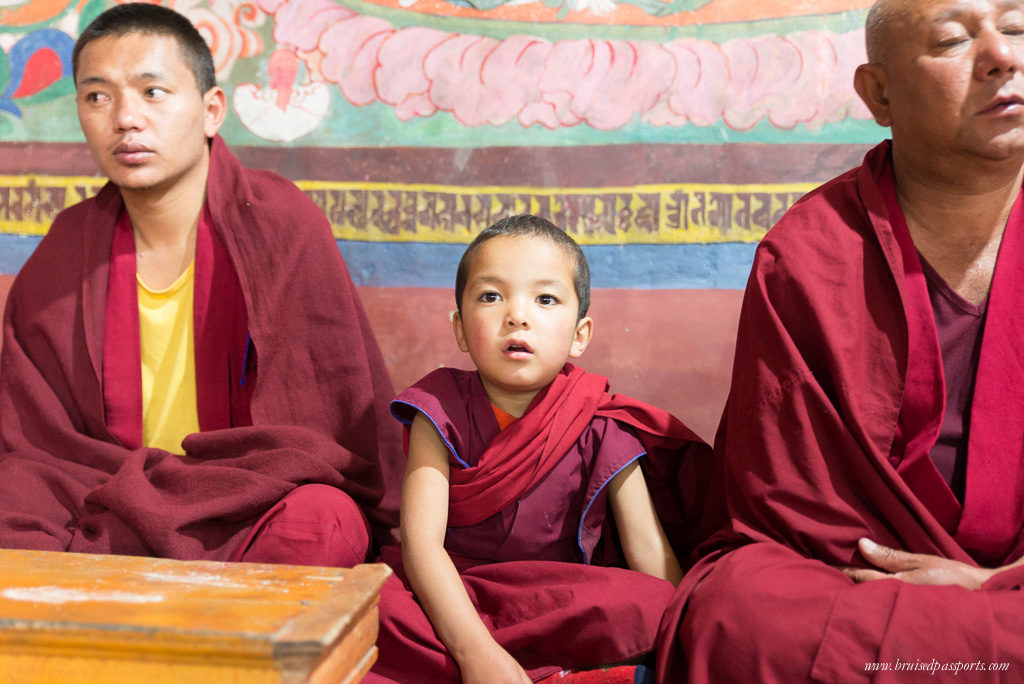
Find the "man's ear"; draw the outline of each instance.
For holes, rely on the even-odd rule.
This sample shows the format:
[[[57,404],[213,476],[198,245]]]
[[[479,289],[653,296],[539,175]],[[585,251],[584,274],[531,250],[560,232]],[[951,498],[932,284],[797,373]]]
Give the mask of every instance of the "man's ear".
[[[460,313],[457,310],[452,312],[451,318],[454,332],[459,349],[464,352],[468,352],[469,350]]]
[[[589,344],[593,331],[593,320],[589,317],[583,317],[577,324],[573,341],[570,349],[569,358],[577,358],[581,356]]]
[[[203,95],[204,108],[205,112],[204,121],[204,132],[207,138],[213,138],[218,132],[226,117],[227,106],[226,101],[226,95],[223,89],[218,86],[214,86]]]
[[[882,126],[891,126],[892,120],[888,95],[888,87],[887,78],[883,65],[875,63],[858,65],[854,77],[854,87],[859,96],[871,112],[876,122]]]

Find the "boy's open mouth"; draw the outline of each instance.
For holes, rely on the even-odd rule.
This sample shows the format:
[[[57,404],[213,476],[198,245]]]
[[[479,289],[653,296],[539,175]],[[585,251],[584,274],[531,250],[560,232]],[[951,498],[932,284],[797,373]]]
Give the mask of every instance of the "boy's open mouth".
[[[526,343],[518,341],[510,341],[507,345],[505,349],[506,352],[515,354],[519,353],[528,354],[532,353],[532,349]]]

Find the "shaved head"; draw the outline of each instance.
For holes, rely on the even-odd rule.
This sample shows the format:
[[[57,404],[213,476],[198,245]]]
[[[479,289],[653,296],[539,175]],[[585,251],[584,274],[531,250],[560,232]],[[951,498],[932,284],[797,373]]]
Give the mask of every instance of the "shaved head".
[[[868,63],[885,64],[888,58],[888,52],[893,42],[893,37],[896,29],[910,17],[912,7],[917,3],[913,0],[877,0],[870,9],[867,16],[865,30],[866,47]]]
[[[1024,0],[876,0],[868,13],[865,32],[868,62],[855,70],[853,85],[879,125],[892,128],[893,156],[916,168],[925,177],[943,164],[949,178],[959,172],[958,164],[982,159],[1019,162],[1024,156],[1024,64]]]

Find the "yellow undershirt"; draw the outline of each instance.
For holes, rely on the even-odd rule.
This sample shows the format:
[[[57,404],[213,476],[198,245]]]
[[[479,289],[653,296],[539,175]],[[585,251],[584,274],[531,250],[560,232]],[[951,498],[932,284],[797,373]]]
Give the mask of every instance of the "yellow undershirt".
[[[159,291],[150,290],[137,275],[142,369],[143,445],[182,454],[181,441],[187,435],[199,431],[195,374],[193,305],[194,261],[170,287]]]

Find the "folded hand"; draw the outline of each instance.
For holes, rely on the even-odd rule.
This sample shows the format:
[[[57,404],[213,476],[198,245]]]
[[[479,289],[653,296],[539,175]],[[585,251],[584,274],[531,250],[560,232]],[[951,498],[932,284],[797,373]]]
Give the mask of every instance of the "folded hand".
[[[858,545],[861,553],[876,569],[870,569],[846,567],[841,570],[856,583],[892,578],[919,585],[957,585],[976,590],[989,579],[996,570],[977,567],[957,561],[927,554],[911,553],[880,545],[866,538],[861,538]]]

